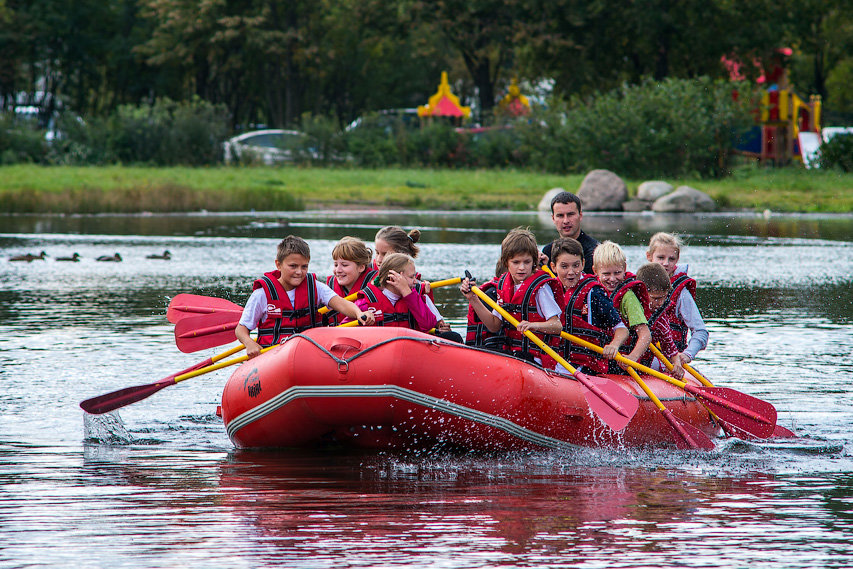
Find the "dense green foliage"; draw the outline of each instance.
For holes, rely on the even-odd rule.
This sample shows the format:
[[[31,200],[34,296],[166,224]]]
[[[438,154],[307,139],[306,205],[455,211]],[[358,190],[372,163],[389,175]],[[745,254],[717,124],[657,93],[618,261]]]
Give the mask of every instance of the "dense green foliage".
[[[370,110],[422,105],[435,90],[442,69],[449,72],[454,91],[473,107],[478,122],[489,122],[493,108],[513,76],[523,82],[528,95],[551,83],[555,97],[587,96],[651,77],[658,81],[668,78],[726,77],[720,56],[737,57],[748,80],[762,73],[753,60],[767,61],[778,47],[792,46],[791,81],[802,95],[821,94],[829,109],[846,106],[844,77],[853,55],[853,7],[849,0],[680,0],[617,1],[607,0],[240,0],[53,0],[0,0],[0,111],[9,109],[20,94],[41,108],[44,124],[57,109],[91,120],[108,115],[123,105],[151,104],[158,99],[188,101],[195,97],[226,107],[231,130],[243,130],[260,122],[271,127],[298,127],[304,113],[335,118],[340,126]]]
[[[65,117],[60,123],[61,137],[53,142],[44,161],[57,164],[145,163],[162,166],[182,165],[197,166],[217,164],[222,160],[222,143],[227,131],[225,109],[197,99],[179,103],[164,98],[151,105],[138,106],[122,105],[107,117],[96,117],[90,122]]]
[[[822,95],[825,117],[842,124],[853,110],[850,82],[853,65],[853,4],[848,0],[651,0],[642,2],[563,0],[109,0],[0,0],[0,114],[24,106],[37,109],[41,129],[60,136],[50,143],[10,119],[0,125],[1,163],[208,165],[221,161],[221,142],[231,134],[262,126],[301,129],[307,136],[292,153],[298,163],[310,164],[353,163],[360,166],[518,167],[563,173],[604,166],[625,175],[722,175],[728,170],[728,151],[745,115],[726,97],[724,57],[742,62],[740,72],[750,81],[769,69],[780,47],[790,46],[789,78],[801,96]],[[466,127],[485,125],[491,130],[458,130],[440,121],[415,130],[371,111],[423,105],[435,91],[442,70],[449,72],[453,90],[474,112]],[[527,121],[504,122],[497,103],[514,77],[534,102],[535,112]],[[344,131],[341,127],[362,116],[360,128]]]
[[[853,135],[836,135],[828,142],[823,144],[820,149],[820,164],[822,168],[832,169],[837,168],[845,172],[853,172]]]

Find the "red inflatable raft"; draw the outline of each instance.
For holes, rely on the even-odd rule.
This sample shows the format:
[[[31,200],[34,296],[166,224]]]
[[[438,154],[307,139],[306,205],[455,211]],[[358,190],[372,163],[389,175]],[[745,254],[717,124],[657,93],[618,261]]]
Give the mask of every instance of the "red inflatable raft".
[[[663,415],[628,376],[607,375],[639,400],[639,410],[623,430],[615,433],[590,411],[578,380],[550,372],[518,359],[446,341],[405,328],[365,327],[361,328],[316,328],[299,334],[238,368],[228,381],[223,392],[222,413],[229,437],[237,447],[303,447],[325,442],[340,442],[371,448],[426,448],[443,443],[465,448],[495,450],[556,448],[572,446],[671,445],[671,429]],[[704,407],[692,397],[660,379],[643,376],[653,391],[676,416],[714,437],[719,431]]]

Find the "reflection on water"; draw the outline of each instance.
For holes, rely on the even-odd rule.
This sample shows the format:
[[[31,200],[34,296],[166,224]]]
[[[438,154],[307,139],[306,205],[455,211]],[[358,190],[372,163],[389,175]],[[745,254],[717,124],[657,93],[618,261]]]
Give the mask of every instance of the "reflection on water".
[[[214,412],[227,371],[189,380],[110,415],[83,418],[77,402],[93,395],[154,381],[216,353],[179,354],[164,315],[169,299],[180,291],[219,296],[243,303],[253,278],[270,267],[277,241],[286,233],[306,235],[312,248],[312,271],[328,274],[332,245],[343,233],[370,240],[378,227],[400,221],[400,212],[306,213],[228,216],[1,217],[0,258],[44,248],[51,257],[34,263],[0,263],[0,567],[44,566],[134,567],[383,567],[398,566],[847,567],[853,562],[850,427],[853,420],[853,332],[853,230],[852,217],[658,216],[585,216],[583,225],[591,234],[623,243],[632,269],[644,261],[645,240],[655,231],[678,228],[689,234],[684,259],[699,282],[699,303],[709,325],[711,344],[695,365],[716,382],[773,401],[782,423],[804,435],[800,440],[722,441],[713,453],[625,450],[486,455],[348,453],[335,448],[306,452],[235,452]],[[405,214],[406,226],[425,228],[418,268],[431,280],[455,276],[467,268],[481,279],[491,274],[501,238],[514,225],[531,225],[544,243],[554,231],[534,214],[418,214]],[[436,291],[437,303],[456,329],[464,325],[465,303],[450,286]],[[119,251],[125,262],[96,263],[94,257]],[[81,263],[56,263],[53,257],[81,253]],[[165,249],[174,253],[170,262],[145,259]]]

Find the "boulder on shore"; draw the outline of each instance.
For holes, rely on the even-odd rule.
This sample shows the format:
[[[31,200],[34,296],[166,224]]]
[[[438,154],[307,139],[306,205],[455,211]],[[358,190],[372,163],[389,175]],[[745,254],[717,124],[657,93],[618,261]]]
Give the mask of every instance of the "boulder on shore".
[[[621,178],[610,170],[596,169],[588,173],[584,179],[577,194],[583,205],[583,211],[622,211],[622,205],[628,198],[627,186]]]
[[[652,204],[654,202],[643,200],[637,199],[634,199],[623,202],[622,206],[622,210],[626,212],[639,212],[651,210]]]
[[[551,212],[551,202],[554,197],[558,194],[567,190],[558,186],[547,191],[542,198],[537,206],[537,210]]]
[[[653,202],[663,196],[673,191],[674,187],[670,184],[668,182],[656,180],[642,182],[638,188],[637,199],[650,202]]]
[[[716,204],[712,198],[703,192],[688,186],[680,186],[673,192],[663,196],[655,201],[652,209],[656,212],[683,213],[706,212],[716,210]]]

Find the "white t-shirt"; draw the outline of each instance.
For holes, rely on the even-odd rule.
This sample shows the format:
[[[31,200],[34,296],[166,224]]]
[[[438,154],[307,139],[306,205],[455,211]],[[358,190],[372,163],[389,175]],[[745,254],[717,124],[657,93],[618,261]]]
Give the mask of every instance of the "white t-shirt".
[[[258,324],[267,319],[267,310],[268,306],[266,294],[263,288],[259,288],[254,290],[247,301],[240,319],[239,323],[251,331],[257,328]],[[328,306],[329,301],[338,295],[328,286],[318,280],[316,283],[317,294],[320,304],[324,304]],[[295,301],[296,289],[286,291],[292,306]]]

